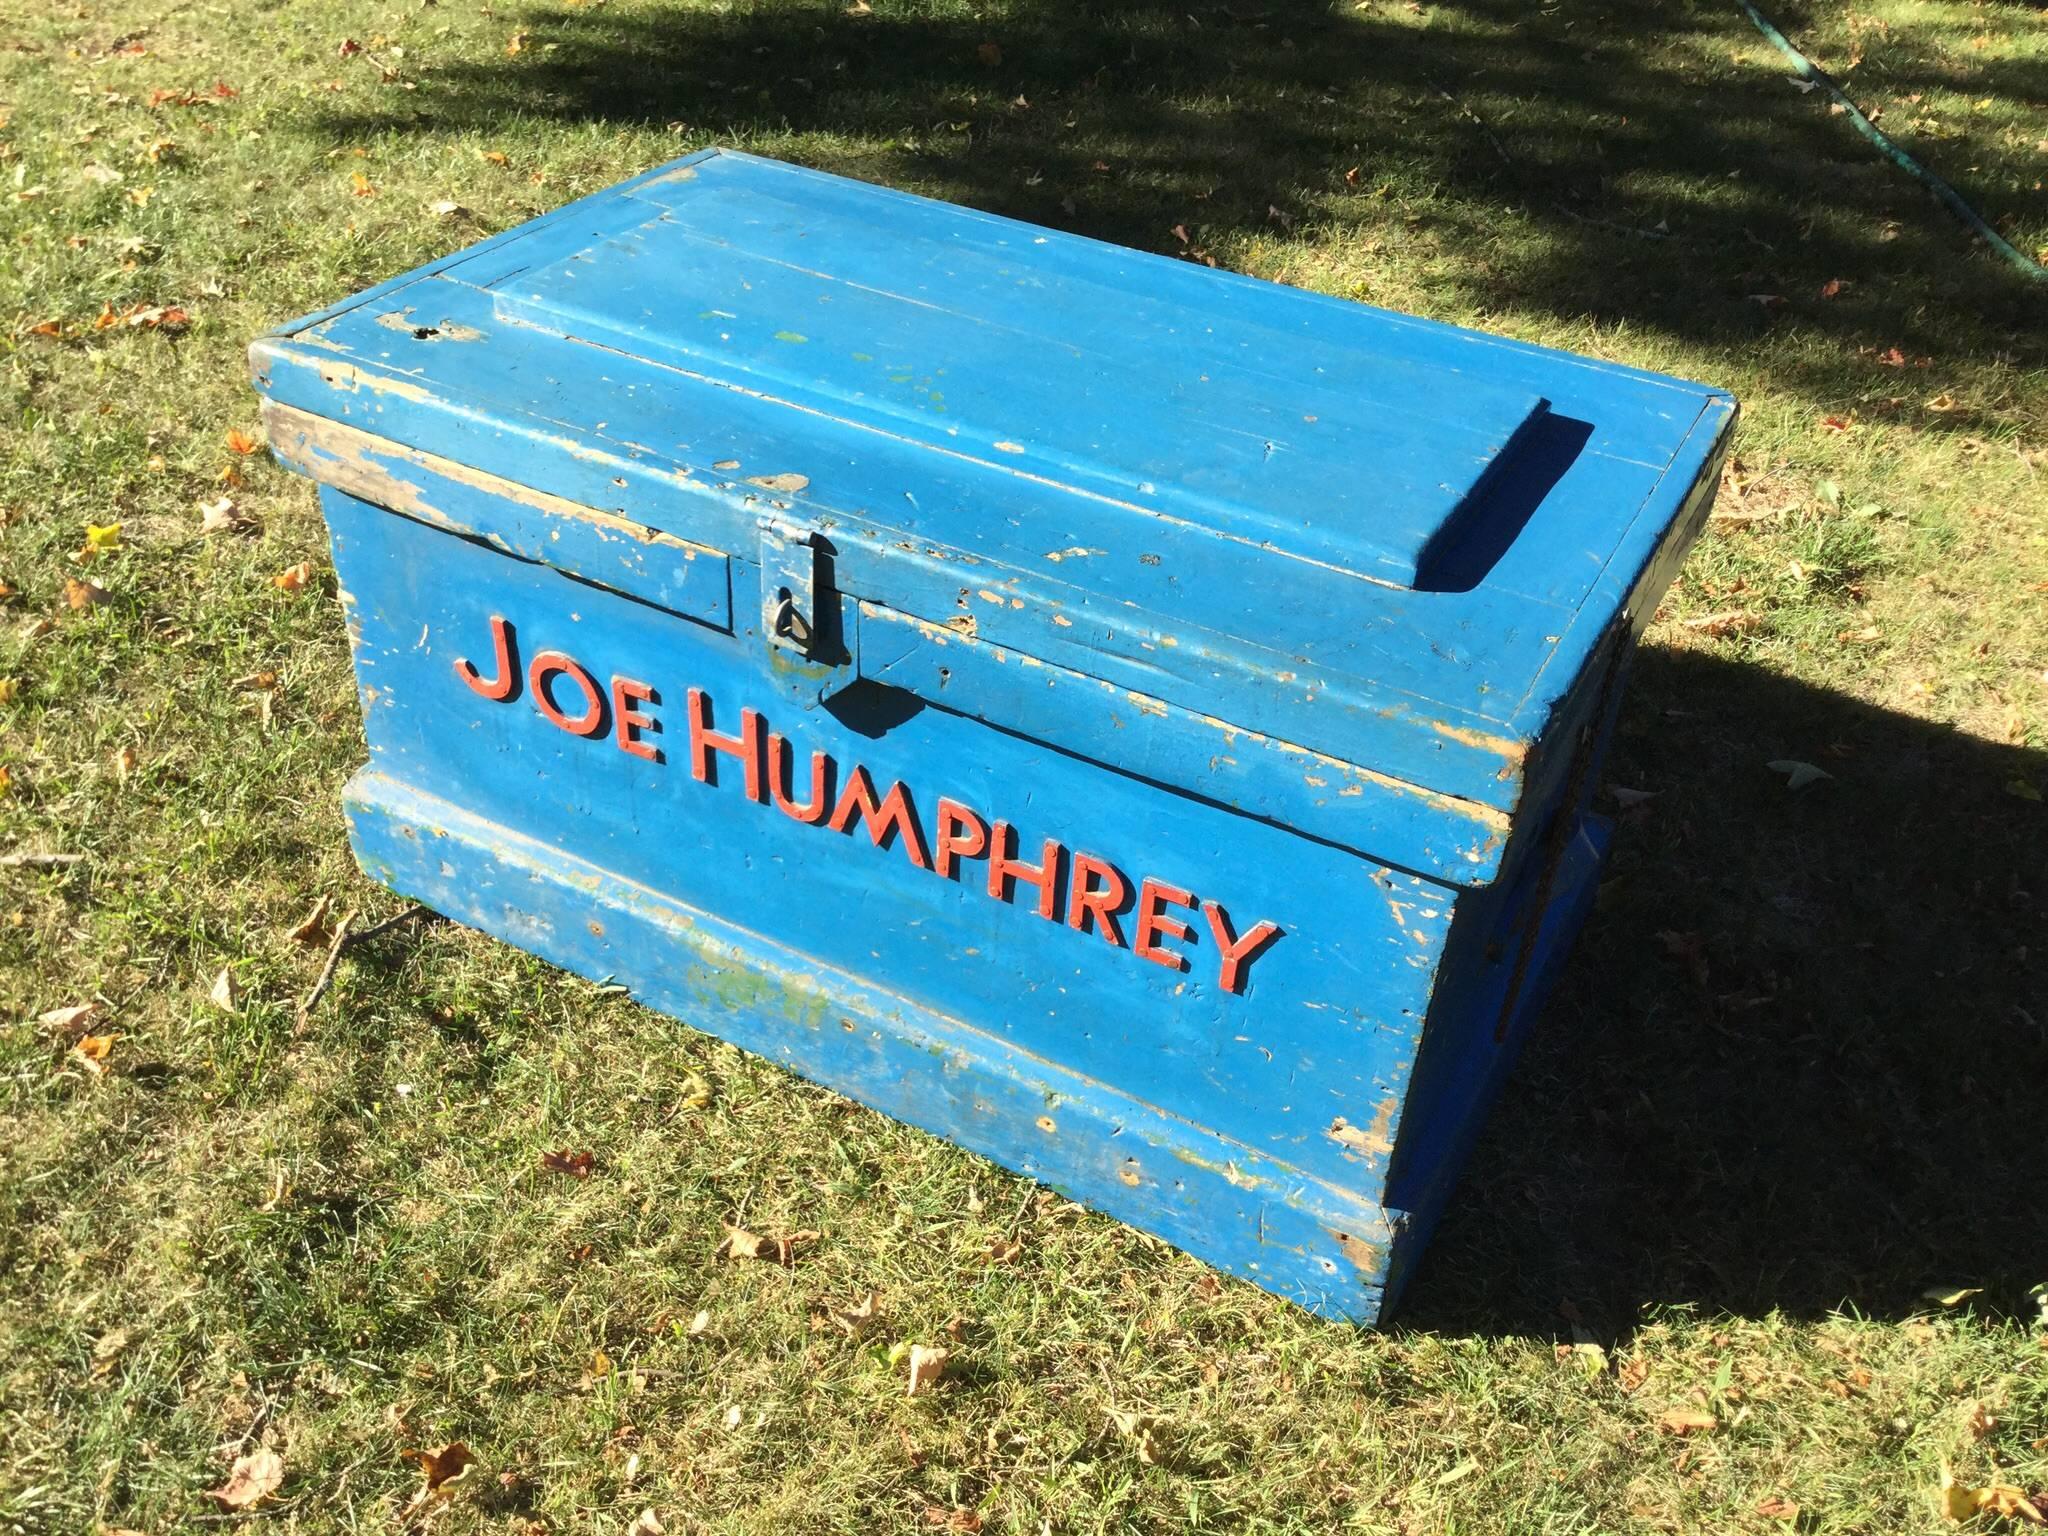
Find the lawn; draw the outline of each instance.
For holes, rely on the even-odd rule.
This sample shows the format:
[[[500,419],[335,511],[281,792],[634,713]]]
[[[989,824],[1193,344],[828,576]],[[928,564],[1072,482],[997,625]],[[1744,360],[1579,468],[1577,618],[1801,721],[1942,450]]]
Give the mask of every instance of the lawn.
[[[2020,1528],[2048,1480],[2048,288],[1999,263],[1807,90],[1732,3],[965,4],[955,0],[731,4],[89,0],[0,18],[0,852],[80,855],[0,869],[0,1532],[369,1531],[698,1531],[1904,1532],[1941,1529],[1988,1487],[1977,1528]],[[267,327],[667,158],[728,144],[1218,266],[1711,381],[1740,395],[1746,415],[1715,519],[1650,631],[1602,794],[1622,822],[1595,916],[1400,1316],[1374,1334],[1324,1322],[966,1155],[455,925],[415,920],[352,949],[302,1021],[327,946],[293,936],[319,897],[366,925],[403,909],[353,871],[337,794],[363,752],[345,637],[312,490],[261,453],[242,349]],[[2022,251],[2048,248],[2048,20],[2025,4],[1876,0],[1775,17],[1888,131],[1950,179]],[[237,1460],[271,1452],[282,1481],[246,1513],[211,1498]],[[720,1256],[728,1224],[806,1240],[788,1265]],[[430,1499],[409,1451],[462,1443],[478,1463]],[[949,1378],[906,1397],[903,1347],[950,1348]],[[588,1151],[587,1177],[542,1162]]]

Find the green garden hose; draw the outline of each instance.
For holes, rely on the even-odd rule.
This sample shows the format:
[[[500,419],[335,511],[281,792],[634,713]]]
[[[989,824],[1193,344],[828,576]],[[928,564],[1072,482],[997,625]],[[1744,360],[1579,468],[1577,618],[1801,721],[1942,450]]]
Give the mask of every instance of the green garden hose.
[[[1826,91],[1844,110],[1859,132],[1901,169],[1927,187],[1948,210],[1999,254],[2033,280],[2048,280],[2048,269],[2006,241],[1945,181],[1891,140],[1857,107],[1826,73],[1809,61],[1750,0],[1738,0],[1751,21],[1770,42],[1792,62],[1799,77]]]

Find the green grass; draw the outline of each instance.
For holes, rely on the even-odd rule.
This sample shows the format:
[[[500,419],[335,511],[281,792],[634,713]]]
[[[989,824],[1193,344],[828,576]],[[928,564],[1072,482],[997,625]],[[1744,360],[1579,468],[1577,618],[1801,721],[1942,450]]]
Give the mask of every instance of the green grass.
[[[649,1506],[674,1530],[1335,1530],[1394,1533],[1929,1530],[1941,1468],[2038,1493],[2048,1482],[2048,1339],[2028,1289],[2048,1278],[2048,820],[2048,294],[1995,263],[1808,94],[1731,5],[1362,2],[1333,8],[1043,4],[506,5],[19,7],[0,38],[0,582],[1,846],[86,853],[74,869],[0,868],[0,1532],[196,1529],[235,1455],[268,1444],[287,1466],[268,1529],[390,1530],[419,1482],[399,1451],[463,1439],[484,1459],[430,1523],[439,1530],[618,1531]],[[1330,1325],[682,1027],[450,925],[403,928],[355,953],[305,1030],[293,1014],[322,957],[288,933],[319,893],[374,918],[397,908],[352,872],[337,792],[363,746],[311,489],[225,439],[256,424],[240,352],[265,327],[673,155],[720,141],[1277,279],[1714,381],[1745,400],[1739,466],[1639,665],[1609,782],[1636,791],[1594,922],[1395,1326],[1369,1335]],[[2048,247],[2048,30],[2027,6],[1881,0],[1865,11],[1784,10],[1780,24],[2025,249]],[[715,1259],[725,1222],[820,1233],[790,1268]],[[116,1042],[97,1076],[36,1015],[94,997]],[[892,1345],[949,1343],[955,1378],[907,1400]],[[254,538],[199,538],[199,504],[227,492],[259,525]],[[187,327],[93,326],[104,307],[181,306]],[[879,1320],[857,1340],[828,1318],[873,1291]],[[1768,761],[1811,760],[1833,777],[1793,793]],[[588,1181],[542,1171],[555,1149],[593,1152]],[[120,549],[81,562],[87,526],[120,523]],[[1711,1411],[1712,1431],[1660,1432],[1674,1406]],[[207,1002],[222,966],[246,991],[236,1015]],[[89,573],[107,601],[74,612],[64,582]],[[294,595],[269,578],[303,560],[316,580]],[[1930,1285],[1982,1288],[1952,1309],[1923,1298]]]

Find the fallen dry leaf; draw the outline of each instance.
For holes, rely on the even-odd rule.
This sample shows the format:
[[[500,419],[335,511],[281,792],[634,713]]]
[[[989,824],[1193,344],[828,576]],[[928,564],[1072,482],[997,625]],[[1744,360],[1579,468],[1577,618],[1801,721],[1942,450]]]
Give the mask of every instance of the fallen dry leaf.
[[[376,196],[376,189],[364,173],[352,171],[350,180],[352,195],[361,198]]]
[[[797,1231],[785,1237],[763,1236],[736,1226],[728,1225],[724,1236],[714,1254],[732,1261],[759,1260],[775,1263],[787,1267],[793,1264],[798,1247],[815,1240],[820,1234],[810,1230]]]
[[[313,573],[309,562],[301,562],[271,577],[272,584],[281,590],[292,593],[300,592],[311,582]]]
[[[283,1459],[273,1450],[260,1447],[234,1461],[224,1485],[206,1494],[225,1509],[249,1509],[276,1491],[282,1483],[284,1472]]]
[[[1802,1509],[1797,1503],[1777,1495],[1771,1495],[1760,1501],[1756,1507],[1756,1512],[1766,1517],[1786,1522],[1798,1522]]]
[[[828,1315],[835,1324],[850,1337],[857,1340],[865,1334],[876,1318],[877,1298],[875,1293],[869,1291],[857,1305],[841,1309],[828,1309]]]
[[[1832,779],[1833,775],[1811,763],[1792,759],[1770,760],[1765,766],[1772,771],[1787,775],[1787,790],[1797,791],[1819,781]]]
[[[416,1509],[430,1500],[451,1495],[454,1488],[479,1461],[465,1443],[459,1441],[447,1444],[435,1450],[401,1450],[400,1457],[419,1466],[424,1476],[424,1484],[412,1501],[410,1508]]]
[[[956,1507],[926,1506],[922,1513],[923,1522],[927,1528],[965,1533],[980,1533],[984,1528],[984,1521],[978,1512],[968,1507]]]
[[[913,1344],[908,1350],[907,1396],[914,1397],[933,1388],[946,1373],[951,1357],[950,1351],[942,1348]]]
[[[1729,610],[1686,619],[1682,621],[1684,627],[1695,630],[1711,638],[1716,638],[1731,634],[1746,633],[1758,627],[1762,621],[1760,615],[1744,610]]]
[[[1001,65],[1003,58],[1001,47],[993,41],[985,41],[978,45],[976,51],[978,60],[984,67],[995,68]]]
[[[72,1047],[71,1055],[94,1076],[104,1075],[113,1045],[119,1037],[113,1034],[83,1036]]]
[[[684,1088],[681,1101],[685,1108],[700,1109],[710,1106],[713,1098],[712,1090],[707,1080],[694,1070],[687,1070],[684,1079]]]
[[[64,587],[67,606],[73,610],[82,610],[101,605],[110,600],[110,594],[98,582],[87,579],[67,578]]]
[[[230,452],[239,455],[248,455],[257,452],[263,444],[261,438],[246,433],[236,428],[229,428],[225,434],[226,446]]]
[[[241,988],[230,968],[223,967],[213,981],[209,994],[209,999],[215,1007],[228,1014],[236,1014],[240,1012]]]
[[[44,1011],[36,1017],[36,1024],[46,1030],[63,1035],[82,1034],[99,1013],[101,1006],[97,1000]]]
[[[86,525],[85,544],[79,552],[81,559],[121,548],[122,525],[117,522],[106,525]]]
[[[665,1536],[665,1528],[655,1510],[651,1508],[644,1508],[632,1523],[626,1529],[624,1536]]]
[[[1965,1416],[1965,1426],[1972,1439],[1980,1440],[1986,1437],[1996,1425],[1997,1421],[1988,1411],[1984,1403],[1974,1400],[1968,1404]]]
[[[1944,1307],[1954,1307],[1971,1298],[1982,1293],[1983,1287],[1946,1286],[1938,1285],[1923,1290],[1922,1297]]]
[[[1147,1465],[1158,1465],[1161,1459],[1160,1447],[1156,1436],[1157,1424],[1153,1417],[1134,1412],[1111,1409],[1109,1417],[1120,1436],[1131,1442],[1140,1462]]]
[[[1656,1426],[1660,1432],[1681,1436],[1712,1431],[1719,1425],[1715,1414],[1703,1409],[1687,1407],[1674,1407],[1667,1409],[1657,1417]]]
[[[565,1149],[560,1151],[544,1151],[540,1156],[540,1165],[544,1170],[586,1180],[591,1176],[594,1160],[592,1154],[587,1151],[572,1153]]]
[[[332,905],[332,897],[325,895],[318,897],[306,916],[287,934],[293,942],[306,943],[325,942]]]

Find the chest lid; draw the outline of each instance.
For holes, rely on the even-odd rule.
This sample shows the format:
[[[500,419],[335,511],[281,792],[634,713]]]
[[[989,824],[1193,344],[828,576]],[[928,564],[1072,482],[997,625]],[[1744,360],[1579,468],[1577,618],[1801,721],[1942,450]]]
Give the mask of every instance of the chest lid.
[[[744,155],[712,150],[625,183],[287,327],[254,349],[259,385],[280,405],[747,562],[761,562],[763,520],[830,539],[839,591],[892,617],[927,622],[1436,794],[1507,810],[1519,799],[1527,756],[1587,670],[1594,648],[1685,524],[1734,412],[1717,391],[1033,227]]]

